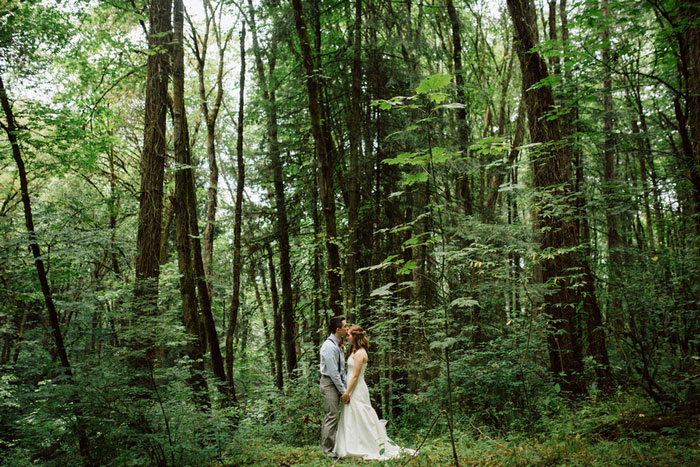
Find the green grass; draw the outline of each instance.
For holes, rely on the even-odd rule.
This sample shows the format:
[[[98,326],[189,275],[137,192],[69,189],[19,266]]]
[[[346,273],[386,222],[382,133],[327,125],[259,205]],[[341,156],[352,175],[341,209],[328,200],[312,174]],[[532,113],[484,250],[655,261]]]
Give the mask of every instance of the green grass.
[[[680,437],[661,435],[651,438],[645,437],[641,439],[629,438],[613,441],[582,437],[575,435],[548,440],[530,439],[511,440],[487,438],[460,441],[457,448],[460,465],[549,466],[637,466],[641,465],[658,466],[685,466],[700,465],[700,438],[697,431],[693,435]],[[428,440],[416,457],[382,462],[357,459],[345,459],[340,462],[333,462],[323,456],[319,447],[315,446],[298,447],[255,440],[243,444],[235,443],[238,447],[230,452],[222,465],[229,466],[320,466],[339,465],[434,466],[454,465],[450,442],[444,439]]]
[[[653,406],[621,398],[593,405],[588,404],[575,409],[564,409],[555,415],[541,420],[532,434],[518,433],[490,433],[486,427],[457,426],[456,446],[460,464],[466,466],[645,466],[700,466],[700,417],[697,413],[682,417],[674,416],[674,425],[661,428],[640,422],[660,419]],[[382,462],[351,459],[333,462],[324,457],[318,445],[294,446],[292,439],[285,443],[272,439],[236,439],[231,443],[221,466],[327,466],[331,465],[442,466],[454,465],[452,450],[447,433],[439,433],[427,440],[416,457]],[[423,436],[416,435],[414,440],[396,440],[400,445],[417,449]]]

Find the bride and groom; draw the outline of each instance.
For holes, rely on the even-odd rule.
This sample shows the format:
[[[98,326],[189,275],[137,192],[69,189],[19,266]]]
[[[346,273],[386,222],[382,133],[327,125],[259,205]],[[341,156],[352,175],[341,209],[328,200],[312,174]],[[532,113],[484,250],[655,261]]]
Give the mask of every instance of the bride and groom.
[[[364,376],[367,365],[369,344],[364,330],[359,326],[348,327],[344,316],[332,317],[329,324],[330,335],[320,349],[320,370],[321,374],[320,387],[324,402],[325,414],[321,430],[321,444],[324,454],[334,459],[346,457],[360,457],[367,459],[383,460],[398,457],[404,452],[412,453],[413,451],[400,448],[387,436],[384,420],[380,420],[371,405],[368,388]],[[347,338],[350,349],[350,354],[347,362],[348,372],[346,377],[345,357],[342,338]],[[344,404],[339,418],[339,407],[341,400]]]

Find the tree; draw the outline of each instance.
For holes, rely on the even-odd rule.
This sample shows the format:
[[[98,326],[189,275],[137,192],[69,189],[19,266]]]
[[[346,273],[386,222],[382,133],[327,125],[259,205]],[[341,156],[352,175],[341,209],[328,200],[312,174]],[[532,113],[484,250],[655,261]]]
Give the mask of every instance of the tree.
[[[233,339],[237,324],[240,305],[240,280],[242,264],[241,257],[241,235],[242,213],[243,195],[245,179],[245,166],[243,152],[244,99],[245,81],[245,26],[243,26],[240,35],[241,66],[239,86],[239,107],[237,127],[237,177],[234,222],[233,261],[233,294],[230,312],[229,323],[226,335],[226,351],[227,373],[229,388],[232,399],[236,399],[233,380]]]
[[[303,66],[308,97],[308,107],[311,124],[311,130],[314,137],[319,174],[319,188],[325,228],[325,240],[327,256],[327,267],[326,271],[329,290],[329,306],[335,316],[342,315],[342,305],[340,291],[340,262],[336,223],[336,209],[334,197],[333,167],[336,150],[328,128],[328,122],[322,121],[319,79],[309,41],[307,24],[304,15],[301,0],[292,0],[293,9],[296,29],[302,54]],[[293,317],[285,317],[285,332],[289,332],[286,326],[293,326]],[[288,370],[290,364],[295,357],[287,356]]]
[[[207,194],[206,225],[202,234],[204,246],[203,257],[204,270],[208,281],[209,297],[212,297],[212,287],[210,277],[212,273],[213,251],[216,215],[218,203],[218,187],[219,173],[216,152],[216,123],[222,103],[223,95],[224,56],[233,30],[229,30],[222,38],[223,32],[216,18],[218,10],[219,16],[224,3],[221,1],[215,8],[209,0],[203,0],[203,8],[205,15],[205,33],[201,38],[192,22],[187,16],[191,28],[192,42],[192,49],[196,59],[198,75],[198,86],[201,110],[205,122],[207,134],[207,158],[209,169],[209,178]],[[214,34],[218,50],[218,57],[215,87],[216,92],[212,106],[209,106],[209,92],[206,87],[205,78],[205,70],[211,27]]]
[[[554,109],[554,97],[551,88],[538,84],[549,77],[546,64],[540,54],[534,49],[537,45],[537,27],[534,5],[531,0],[508,0],[507,4],[515,32],[516,48],[520,62],[531,141],[540,145],[535,150],[533,165],[535,187],[540,190],[540,199],[536,214],[536,225],[541,231],[542,257],[540,261],[542,283],[547,284],[554,290],[545,297],[543,308],[545,313],[551,316],[553,330],[548,338],[551,369],[555,375],[566,373],[561,386],[576,395],[586,391],[582,378],[583,365],[580,335],[577,326],[576,306],[579,302],[572,271],[581,268],[574,251],[579,244],[578,235],[570,207],[566,203],[570,190],[571,148],[562,141],[559,120],[548,116]]]
[[[160,274],[159,254],[160,250],[163,203],[163,185],[166,151],[166,116],[168,97],[168,82],[170,74],[170,64],[168,52],[168,33],[171,29],[171,0],[153,0],[150,9],[150,31],[148,36],[149,50],[145,110],[144,143],[141,165],[141,183],[139,207],[136,262],[135,266],[136,280],[135,286],[136,312],[145,337],[132,343],[133,348],[145,353],[133,357],[133,364],[142,369],[149,369],[155,355],[155,335],[153,326],[148,319],[157,316],[158,279]]]
[[[176,224],[176,246],[178,254],[178,264],[184,323],[188,333],[187,351],[191,361],[191,384],[197,403],[204,411],[210,407],[207,382],[204,377],[203,347],[201,342],[194,274],[192,246],[189,238],[190,216],[188,201],[188,187],[190,182],[189,153],[189,142],[186,129],[184,94],[184,42],[183,27],[184,9],[182,0],[174,0],[174,30],[172,51],[173,83],[173,128],[175,161],[177,165],[175,179],[175,194],[172,200]]]
[[[289,325],[291,330],[286,331],[285,342],[290,342],[287,346],[287,352],[293,351],[294,357],[288,357],[287,367],[290,372],[296,367],[296,350],[293,344],[294,336],[293,330],[294,316],[292,298],[292,279],[290,255],[289,225],[279,138],[278,137],[278,122],[277,105],[275,101],[276,83],[274,79],[277,56],[278,35],[281,35],[279,20],[273,12],[273,29],[268,54],[268,65],[269,71],[266,73],[263,61],[263,55],[258,39],[254,8],[250,0],[248,6],[256,68],[258,82],[262,90],[263,105],[267,120],[266,131],[269,156],[273,174],[275,208],[275,233],[280,253],[280,277],[282,289],[282,302],[281,313],[285,321],[285,331]],[[282,389],[282,374],[280,369],[277,378],[278,387]],[[277,314],[278,307],[273,305],[273,311]],[[277,351],[275,355],[282,355]],[[275,280],[271,275],[271,281]]]

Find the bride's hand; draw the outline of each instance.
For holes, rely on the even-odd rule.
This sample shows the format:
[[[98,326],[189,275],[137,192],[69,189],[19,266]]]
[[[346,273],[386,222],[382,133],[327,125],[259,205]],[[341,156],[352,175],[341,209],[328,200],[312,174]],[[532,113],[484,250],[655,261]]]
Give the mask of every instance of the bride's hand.
[[[342,394],[341,399],[341,400],[345,402],[346,404],[350,402],[350,394],[347,392],[346,392]]]

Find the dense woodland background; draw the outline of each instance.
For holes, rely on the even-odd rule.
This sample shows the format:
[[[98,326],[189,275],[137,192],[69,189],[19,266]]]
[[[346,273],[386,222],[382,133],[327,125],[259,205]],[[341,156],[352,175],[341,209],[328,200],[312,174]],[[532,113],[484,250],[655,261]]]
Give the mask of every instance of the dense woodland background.
[[[415,448],[427,439],[413,465],[484,464],[700,464],[699,426],[700,396],[700,7],[686,0],[465,0],[206,0],[0,1],[0,446],[7,465],[324,465],[318,443],[322,406],[318,389],[318,348],[327,334],[328,317],[341,314],[367,330],[371,345],[368,379],[375,407],[398,443]]]

